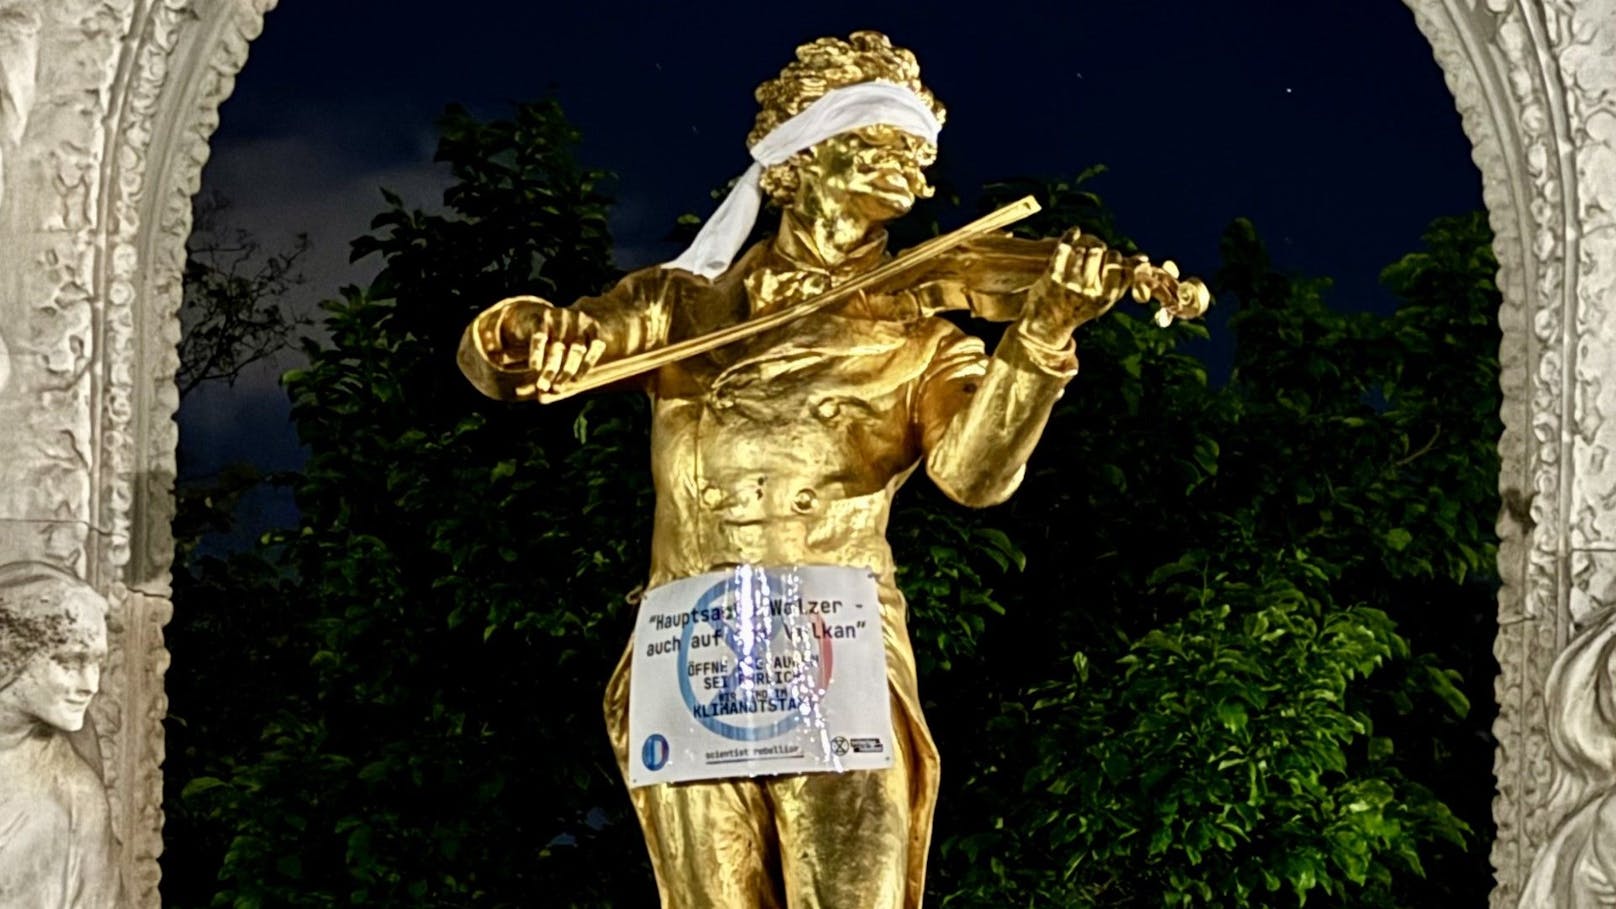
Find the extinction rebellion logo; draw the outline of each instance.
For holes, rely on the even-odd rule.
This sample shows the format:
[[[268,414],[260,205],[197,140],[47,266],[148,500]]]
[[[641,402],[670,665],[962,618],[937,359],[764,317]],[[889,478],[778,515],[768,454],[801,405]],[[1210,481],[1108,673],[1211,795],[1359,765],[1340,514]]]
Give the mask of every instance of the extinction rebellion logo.
[[[682,699],[694,718],[711,732],[735,741],[762,742],[792,730],[817,713],[816,706],[830,685],[833,665],[833,633],[826,627],[825,616],[842,604],[809,600],[771,590],[769,583],[737,585],[728,579],[712,585],[693,605],[679,641],[676,667]]]
[[[877,577],[866,568],[828,565],[741,566],[678,579],[651,589],[641,601],[629,669],[629,733],[636,746],[629,772],[631,786],[764,774],[875,769],[891,765],[892,720]]]

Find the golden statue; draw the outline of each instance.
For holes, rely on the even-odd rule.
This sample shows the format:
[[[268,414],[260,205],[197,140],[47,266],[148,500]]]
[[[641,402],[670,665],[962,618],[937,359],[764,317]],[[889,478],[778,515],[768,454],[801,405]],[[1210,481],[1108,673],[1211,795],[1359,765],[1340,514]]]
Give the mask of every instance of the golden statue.
[[[876,32],[804,44],[780,75],[757,89],[760,112],[748,142],[756,163],[681,259],[630,274],[609,291],[562,308],[531,296],[506,299],[478,315],[461,340],[460,367],[491,398],[548,401],[604,381],[643,389],[652,399],[652,467],[657,498],[647,598],[713,572],[734,572],[728,591],[782,565],[788,578],[808,577],[806,566],[836,566],[869,578],[875,660],[884,660],[884,681],[847,695],[879,715],[892,740],[798,730],[824,747],[819,772],[721,774],[732,750],[706,752],[702,778],[645,783],[670,761],[668,740],[659,734],[630,740],[631,665],[677,650],[680,686],[699,721],[734,738],[734,752],[758,760],[792,748],[757,747],[761,728],[728,726],[715,716],[780,710],[775,728],[810,723],[831,676],[832,642],[843,673],[855,624],[841,619],[866,604],[771,594],[771,614],[796,610],[809,625],[785,629],[813,646],[783,660],[820,673],[804,687],[775,656],[776,688],[739,691],[762,678],[757,645],[772,632],[741,614],[686,603],[656,619],[671,635],[630,645],[608,687],[604,706],[610,735],[645,836],[664,907],[851,907],[881,909],[920,906],[940,761],[920,709],[914,659],[885,530],[895,492],[919,465],[950,498],[974,508],[1002,502],[1015,490],[1056,399],[1078,370],[1072,331],[1105,313],[1124,293],[1162,298],[1165,317],[1198,315],[1209,302],[1200,284],[1072,232],[1056,244],[973,234],[890,259],[883,225],[932,192],[924,176],[945,111],[920,82],[916,58]],[[949,308],[1012,322],[994,352],[935,313]],[[778,232],[737,255],[763,195],[782,210]],[[869,751],[883,769],[848,769],[850,743]],[[688,679],[720,692],[704,703]],[[702,645],[725,658],[702,661],[693,656]]]

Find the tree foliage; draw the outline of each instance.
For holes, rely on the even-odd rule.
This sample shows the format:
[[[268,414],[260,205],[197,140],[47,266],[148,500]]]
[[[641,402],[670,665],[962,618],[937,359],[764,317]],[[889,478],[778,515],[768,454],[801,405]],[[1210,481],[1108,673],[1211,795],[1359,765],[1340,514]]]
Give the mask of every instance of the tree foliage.
[[[1467,712],[1467,692],[1485,691],[1492,669],[1468,649],[1489,636],[1496,389],[1493,270],[1479,217],[1436,223],[1423,250],[1389,267],[1385,282],[1406,301],[1393,316],[1344,315],[1324,305],[1325,284],[1276,272],[1248,223],[1226,234],[1219,305],[1237,306],[1235,375],[1217,388],[1183,345],[1205,334],[1194,324],[1163,331],[1127,313],[1084,330],[1084,370],[1057,410],[1022,490],[1006,507],[967,513],[920,484],[904,492],[892,528],[930,718],[947,763],[928,896],[939,906],[1407,905],[1476,898],[1486,890],[1485,864],[1460,848],[1485,830],[1485,803],[1486,769],[1482,711]],[[178,906],[638,906],[655,902],[643,847],[602,731],[598,694],[625,641],[646,559],[651,504],[643,400],[611,395],[538,408],[483,401],[454,375],[453,354],[462,327],[488,302],[522,290],[565,302],[611,281],[605,176],[575,163],[573,131],[548,101],[487,124],[452,109],[438,151],[457,179],[441,216],[408,210],[394,195],[353,252],[385,263],[375,281],[325,305],[328,340],[308,347],[309,365],[285,380],[310,462],[294,483],[301,520],[251,553],[203,563],[180,583],[171,683],[179,751],[171,766],[168,901]],[[1082,180],[997,184],[987,201],[1036,188],[1051,205],[1044,231],[1075,223],[1125,245],[1110,215]],[[1466,761],[1456,783],[1442,769]]]
[[[1216,388],[1180,344],[1202,331],[1192,324],[1165,332],[1120,313],[1083,338],[1084,371],[1054,417],[1022,491],[997,515],[1026,552],[1026,574],[997,586],[1007,614],[984,639],[971,672],[926,684],[944,753],[966,772],[946,776],[940,837],[943,905],[1221,905],[1481,903],[1491,883],[1478,849],[1488,830],[1490,710],[1470,710],[1468,691],[1488,703],[1494,551],[1490,525],[1497,465],[1495,269],[1480,216],[1437,220],[1420,251],[1387,268],[1385,280],[1405,301],[1392,317],[1340,313],[1323,304],[1327,284],[1275,272],[1249,223],[1230,225],[1215,289],[1238,339],[1232,379]]]
[[[305,282],[298,264],[311,247],[307,235],[298,235],[287,248],[266,253],[261,242],[249,232],[228,224],[229,201],[216,192],[197,198],[193,230],[188,242],[181,315],[180,364],[176,378],[182,397],[210,380],[233,384],[250,365],[269,359],[289,347],[299,329],[311,323],[286,306],[288,293]]]
[[[458,178],[445,216],[406,211],[394,195],[354,255],[381,255],[386,265],[368,289],[350,288],[326,306],[327,342],[308,346],[309,365],[286,378],[309,461],[295,485],[301,525],[265,540],[258,575],[248,582],[220,563],[204,565],[187,610],[245,627],[271,622],[286,635],[268,647],[232,638],[274,662],[276,688],[260,709],[256,740],[222,752],[212,749],[215,724],[235,724],[195,692],[173,696],[191,743],[206,744],[179,799],[185,843],[217,864],[218,884],[185,887],[192,904],[252,906],[525,906],[539,893],[566,893],[593,904],[643,905],[650,890],[648,874],[601,874],[604,854],[644,862],[600,728],[599,687],[627,633],[627,596],[645,564],[649,514],[641,403],[623,396],[546,409],[506,407],[482,400],[455,373],[453,354],[460,330],[477,309],[513,288],[533,288],[560,299],[599,290],[610,279],[603,174],[578,167],[570,156],[574,135],[552,104],[525,106],[512,121],[485,126],[456,111],[445,118],[440,153]],[[274,593],[243,598],[240,583]]]

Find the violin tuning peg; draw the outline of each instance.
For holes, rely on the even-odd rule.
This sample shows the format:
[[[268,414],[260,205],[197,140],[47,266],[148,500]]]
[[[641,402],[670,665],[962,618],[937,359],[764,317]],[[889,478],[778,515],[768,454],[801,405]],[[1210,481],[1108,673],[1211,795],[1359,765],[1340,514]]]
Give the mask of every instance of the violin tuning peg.
[[[1197,318],[1205,314],[1211,303],[1211,296],[1209,290],[1199,279],[1190,278],[1179,285],[1179,308],[1193,318]]]

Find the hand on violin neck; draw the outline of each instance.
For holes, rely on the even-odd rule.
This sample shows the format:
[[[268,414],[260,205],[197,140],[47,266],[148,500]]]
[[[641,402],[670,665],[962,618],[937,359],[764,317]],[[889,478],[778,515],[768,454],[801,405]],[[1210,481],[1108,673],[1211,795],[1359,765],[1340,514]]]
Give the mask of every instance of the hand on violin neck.
[[[1043,275],[1029,288],[1022,329],[1035,339],[1057,346],[1063,345],[1077,327],[1106,313],[1129,290],[1129,271],[1126,258],[1096,238],[1083,235],[1073,228],[1059,241]]]

